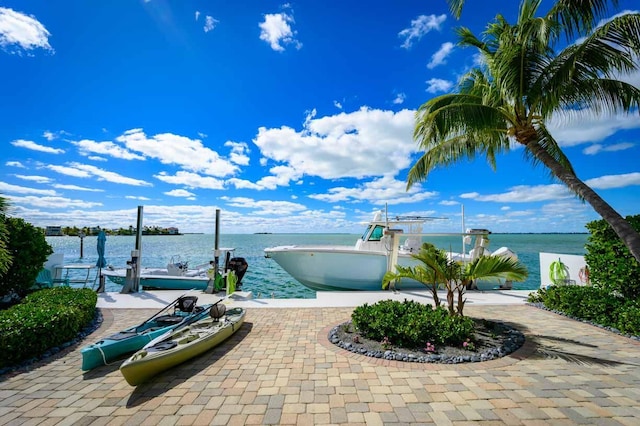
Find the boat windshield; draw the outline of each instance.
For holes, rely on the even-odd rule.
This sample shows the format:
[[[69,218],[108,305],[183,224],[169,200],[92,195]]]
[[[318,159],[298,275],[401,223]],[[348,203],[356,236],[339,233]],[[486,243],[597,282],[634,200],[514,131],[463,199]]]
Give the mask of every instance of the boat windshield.
[[[370,236],[368,240],[371,241],[380,241],[384,234],[384,226],[380,225],[376,225],[372,232],[371,232]]]
[[[368,225],[366,229],[361,238],[363,240],[361,241],[366,241],[366,238],[369,233],[371,228],[374,225]]]

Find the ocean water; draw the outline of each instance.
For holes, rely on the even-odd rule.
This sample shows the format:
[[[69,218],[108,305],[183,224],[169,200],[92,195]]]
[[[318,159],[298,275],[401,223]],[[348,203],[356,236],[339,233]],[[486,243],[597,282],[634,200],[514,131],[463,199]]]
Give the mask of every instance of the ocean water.
[[[292,298],[315,298],[315,291],[308,289],[294,279],[274,261],[264,257],[264,248],[273,246],[295,244],[338,244],[353,245],[360,236],[348,234],[238,234],[234,235],[220,235],[219,247],[235,247],[234,256],[246,258],[248,269],[243,280],[243,290],[252,291],[255,297]],[[490,251],[505,246],[515,252],[528,269],[529,276],[526,282],[514,283],[514,289],[537,289],[540,285],[539,252],[584,255],[588,234],[491,234],[490,239]],[[207,263],[213,259],[214,235],[198,234],[188,234],[175,236],[142,236],[142,267],[164,267],[174,255],[184,260],[188,260],[191,266]],[[81,257],[80,237],[46,237],[55,252],[64,254],[65,263],[78,263],[95,264],[97,260],[97,237],[84,237]],[[105,255],[108,264],[117,267],[124,267],[135,246],[135,236],[107,236]],[[461,237],[429,237],[428,241],[441,248],[461,252]],[[107,291],[119,292],[122,288],[106,280]],[[71,270],[69,278],[84,278],[85,272]],[[97,284],[94,271],[89,285]]]

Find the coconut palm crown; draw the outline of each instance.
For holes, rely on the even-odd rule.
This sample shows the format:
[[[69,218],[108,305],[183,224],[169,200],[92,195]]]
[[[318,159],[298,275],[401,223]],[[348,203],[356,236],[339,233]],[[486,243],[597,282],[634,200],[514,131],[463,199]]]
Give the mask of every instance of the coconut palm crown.
[[[601,217],[608,222],[640,263],[640,234],[591,188],[578,178],[569,160],[546,127],[552,117],[565,117],[584,110],[597,114],[638,113],[640,102],[640,89],[618,78],[640,68],[640,13],[628,13],[617,15],[603,24],[595,25],[607,1],[589,0],[558,0],[547,15],[537,16],[541,0],[522,0],[517,23],[512,25],[499,13],[479,39],[467,28],[457,28],[460,46],[477,48],[483,63],[469,72],[459,81],[458,92],[437,97],[426,102],[417,110],[414,138],[424,152],[410,170],[407,187],[425,180],[433,169],[482,155],[495,170],[495,156],[509,151],[516,146],[524,147],[524,157],[535,165],[545,165],[552,177],[561,181],[582,200],[588,202]],[[577,35],[588,32],[583,38],[557,52],[553,49],[562,35]],[[455,4],[463,4],[461,0],[450,0]]]

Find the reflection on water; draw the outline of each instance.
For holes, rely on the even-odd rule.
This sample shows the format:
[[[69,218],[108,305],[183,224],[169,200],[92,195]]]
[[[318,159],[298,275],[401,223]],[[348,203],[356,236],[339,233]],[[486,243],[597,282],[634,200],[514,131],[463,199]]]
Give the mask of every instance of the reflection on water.
[[[245,258],[249,265],[247,272],[243,280],[243,290],[252,291],[255,297],[296,298],[313,298],[316,292],[306,288],[291,277],[274,261],[264,257],[264,248],[273,246],[295,244],[338,244],[353,245],[359,236],[347,234],[238,234],[236,235],[220,235],[220,247],[236,247],[235,256]],[[514,289],[536,289],[540,286],[539,253],[546,252],[583,255],[588,234],[491,234],[490,239],[490,248],[494,250],[505,245],[516,253],[529,270],[529,279],[522,283],[514,283]],[[214,235],[189,234],[177,236],[143,236],[142,241],[142,253],[141,262],[143,267],[164,267],[172,256],[178,255],[183,260],[188,260],[191,267],[213,261]],[[85,237],[83,244],[84,257],[80,259],[80,239],[76,237],[46,237],[54,251],[65,255],[65,263],[82,263],[95,264],[97,260],[96,237]],[[105,256],[108,264],[117,267],[123,267],[130,258],[135,242],[135,236],[107,236]],[[428,240],[440,248],[455,251],[461,251],[461,237],[433,237]],[[120,287],[107,281],[107,291],[119,291]],[[80,271],[70,271],[70,277],[76,279],[71,274],[84,274]]]

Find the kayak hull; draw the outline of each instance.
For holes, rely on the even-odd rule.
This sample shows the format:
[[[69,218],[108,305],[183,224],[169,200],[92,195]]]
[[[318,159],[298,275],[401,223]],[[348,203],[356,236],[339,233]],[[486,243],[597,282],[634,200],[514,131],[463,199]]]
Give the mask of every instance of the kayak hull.
[[[208,318],[195,322],[190,325],[169,333],[158,341],[150,343],[126,360],[120,367],[121,373],[130,385],[136,386],[148,380],[159,373],[180,364],[205,352],[220,344],[236,332],[244,322],[246,311],[241,308],[229,309],[224,317],[219,320]]]
[[[134,352],[140,349],[145,345],[157,337],[173,329],[174,326],[165,327],[142,334],[138,334],[124,340],[115,340],[107,338],[87,346],[81,349],[82,359],[82,370],[87,371],[102,365],[106,365],[126,354]]]
[[[157,314],[149,319],[141,323],[104,338],[81,349],[82,361],[82,370],[86,371],[103,365],[107,365],[125,355],[130,354],[142,348],[151,341],[168,332],[191,322],[197,321],[207,317],[210,304],[202,307],[195,307],[192,312],[186,312],[175,309],[170,312],[177,302],[173,302]]]

